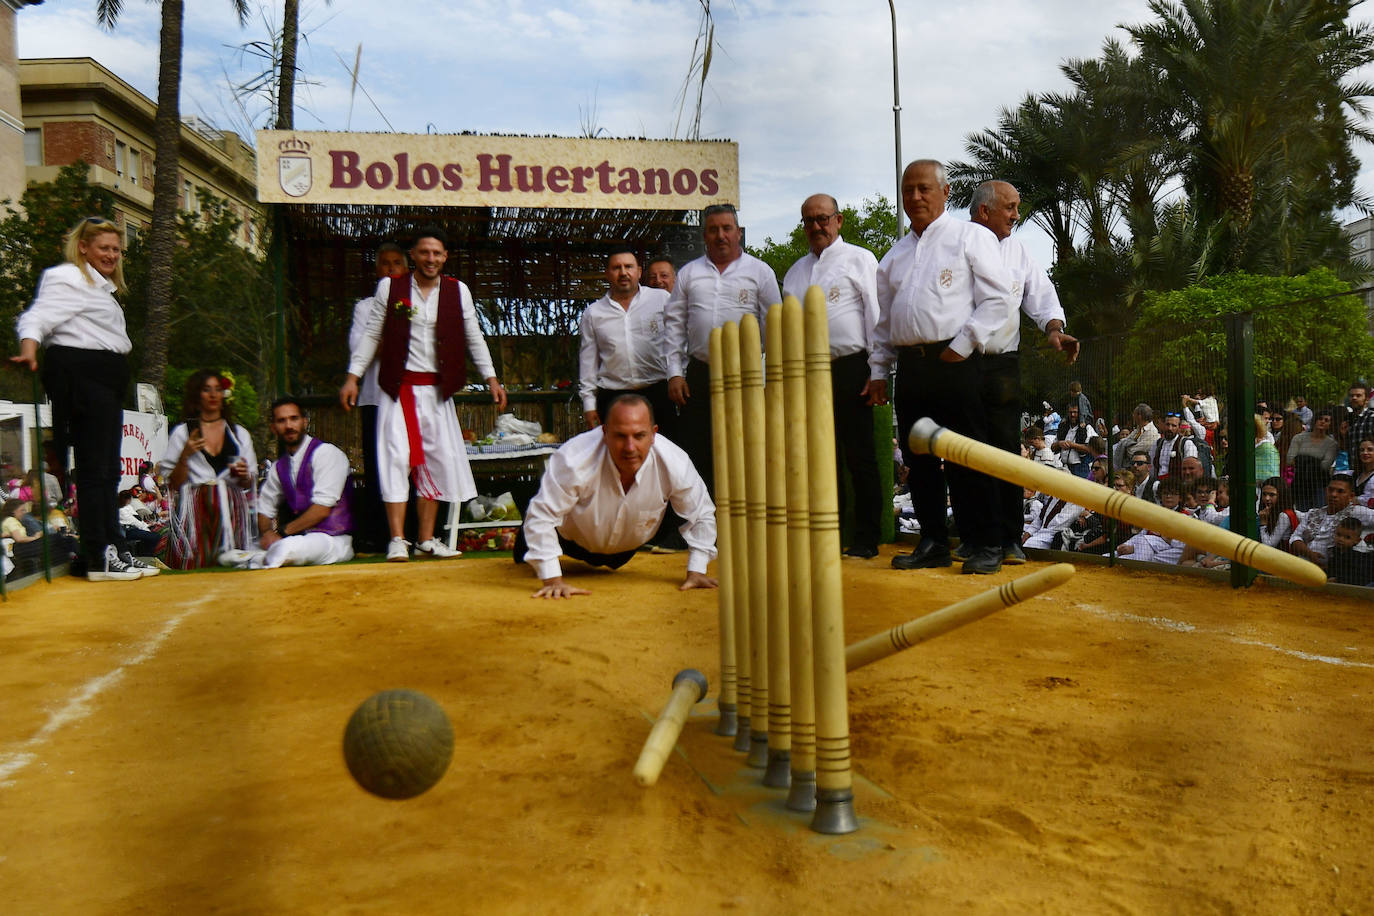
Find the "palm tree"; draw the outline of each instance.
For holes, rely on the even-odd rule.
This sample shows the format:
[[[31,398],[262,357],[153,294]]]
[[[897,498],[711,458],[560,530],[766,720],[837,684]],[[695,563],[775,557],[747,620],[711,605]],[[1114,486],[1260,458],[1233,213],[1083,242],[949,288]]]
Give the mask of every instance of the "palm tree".
[[[179,195],[179,149],[180,127],[179,100],[184,0],[162,0],[157,108],[154,126],[155,151],[154,194],[151,228],[147,245],[148,273],[147,313],[145,335],[145,356],[139,379],[161,388],[166,368],[172,294],[173,263],[177,240],[177,219]],[[123,0],[97,0],[97,21],[106,29],[113,30],[122,11]],[[244,23],[248,11],[247,0],[230,0],[240,24]]]

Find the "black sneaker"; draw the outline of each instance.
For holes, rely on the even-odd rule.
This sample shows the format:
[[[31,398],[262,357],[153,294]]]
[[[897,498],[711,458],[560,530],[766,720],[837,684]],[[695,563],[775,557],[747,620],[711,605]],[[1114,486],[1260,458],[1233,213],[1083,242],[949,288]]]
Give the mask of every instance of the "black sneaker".
[[[160,569],[154,565],[144,562],[142,559],[132,556],[130,552],[126,550],[120,552],[119,556],[122,561],[131,568],[139,572],[141,577],[152,577],[160,574]]]
[[[878,550],[874,545],[860,544],[851,545],[851,546],[844,551],[844,556],[865,559],[870,559],[878,556]]]
[[[113,545],[106,545],[101,563],[94,564],[88,569],[87,576],[88,581],[129,581],[138,579],[142,577],[141,573],[123,560]]]

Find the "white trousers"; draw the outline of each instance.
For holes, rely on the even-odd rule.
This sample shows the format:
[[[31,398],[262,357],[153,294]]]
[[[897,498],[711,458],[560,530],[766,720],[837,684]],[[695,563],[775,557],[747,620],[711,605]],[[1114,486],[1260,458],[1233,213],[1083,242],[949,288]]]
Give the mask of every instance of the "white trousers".
[[[330,535],[320,532],[308,532],[302,534],[286,536],[273,543],[265,552],[258,552],[254,556],[249,568],[276,568],[284,566],[302,566],[327,565],[344,562],[354,557],[351,535]]]
[[[477,495],[455,407],[451,400],[440,398],[438,388],[432,385],[414,386],[416,412],[424,454],[424,464],[414,469],[417,494],[422,498],[451,502],[464,502]],[[402,405],[382,391],[379,397],[377,424],[377,461],[382,500],[388,503],[405,503],[409,498],[410,456],[409,440]]]

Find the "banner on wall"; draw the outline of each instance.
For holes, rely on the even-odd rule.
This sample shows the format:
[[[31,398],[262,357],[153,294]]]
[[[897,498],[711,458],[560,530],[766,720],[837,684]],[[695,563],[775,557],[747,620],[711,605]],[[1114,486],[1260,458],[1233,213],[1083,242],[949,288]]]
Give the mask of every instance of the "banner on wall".
[[[459,135],[281,131],[257,131],[258,199],[265,203],[693,210],[717,203],[739,203],[737,143],[727,142]]]

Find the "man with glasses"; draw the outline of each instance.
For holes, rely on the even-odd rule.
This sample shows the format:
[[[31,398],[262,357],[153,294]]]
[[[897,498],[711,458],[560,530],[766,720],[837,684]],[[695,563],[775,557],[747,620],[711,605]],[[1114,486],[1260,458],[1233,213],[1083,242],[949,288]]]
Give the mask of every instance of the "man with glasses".
[[[867,559],[877,556],[882,502],[873,432],[873,406],[868,397],[869,361],[872,333],[878,317],[876,283],[877,259],[871,252],[841,239],[843,216],[834,198],[823,193],[806,198],[801,207],[802,224],[811,250],[789,269],[783,280],[783,293],[802,300],[809,286],[816,285],[825,291],[829,332],[834,422],[837,451],[849,473],[854,497],[854,532],[845,555]],[[838,488],[843,500],[844,487]]]
[[[712,491],[714,486],[709,378],[709,337],[711,330],[728,322],[740,320],[746,314],[755,314],[762,332],[767,308],[782,301],[775,274],[766,263],[744,252],[736,208],[728,203],[709,206],[703,211],[703,237],[707,254],[682,266],[664,313],[665,353],[669,398],[679,407],[678,434],[701,477]]]
[[[1137,448],[1131,452],[1129,463],[1130,470],[1133,476],[1133,493],[1138,498],[1154,501],[1153,491],[1150,485],[1150,452],[1146,450]]]
[[[916,420],[926,416],[959,433],[987,442],[987,418],[980,394],[979,351],[1005,325],[1014,307],[1011,281],[992,233],[946,212],[950,186],[944,166],[935,160],[917,160],[906,166],[901,183],[902,204],[913,231],[898,241],[881,261],[878,270],[879,321],[875,328],[869,394],[872,403],[883,403],[887,393],[887,372],[896,363],[895,396],[901,444],[910,470],[910,490],[923,539],[913,553],[892,558],[897,569],[941,568],[952,564],[946,521],[946,484],[966,556],[962,573],[993,574],[1002,568],[1002,535],[994,480],[953,462],[943,469],[937,457],[910,453],[906,435]]]

